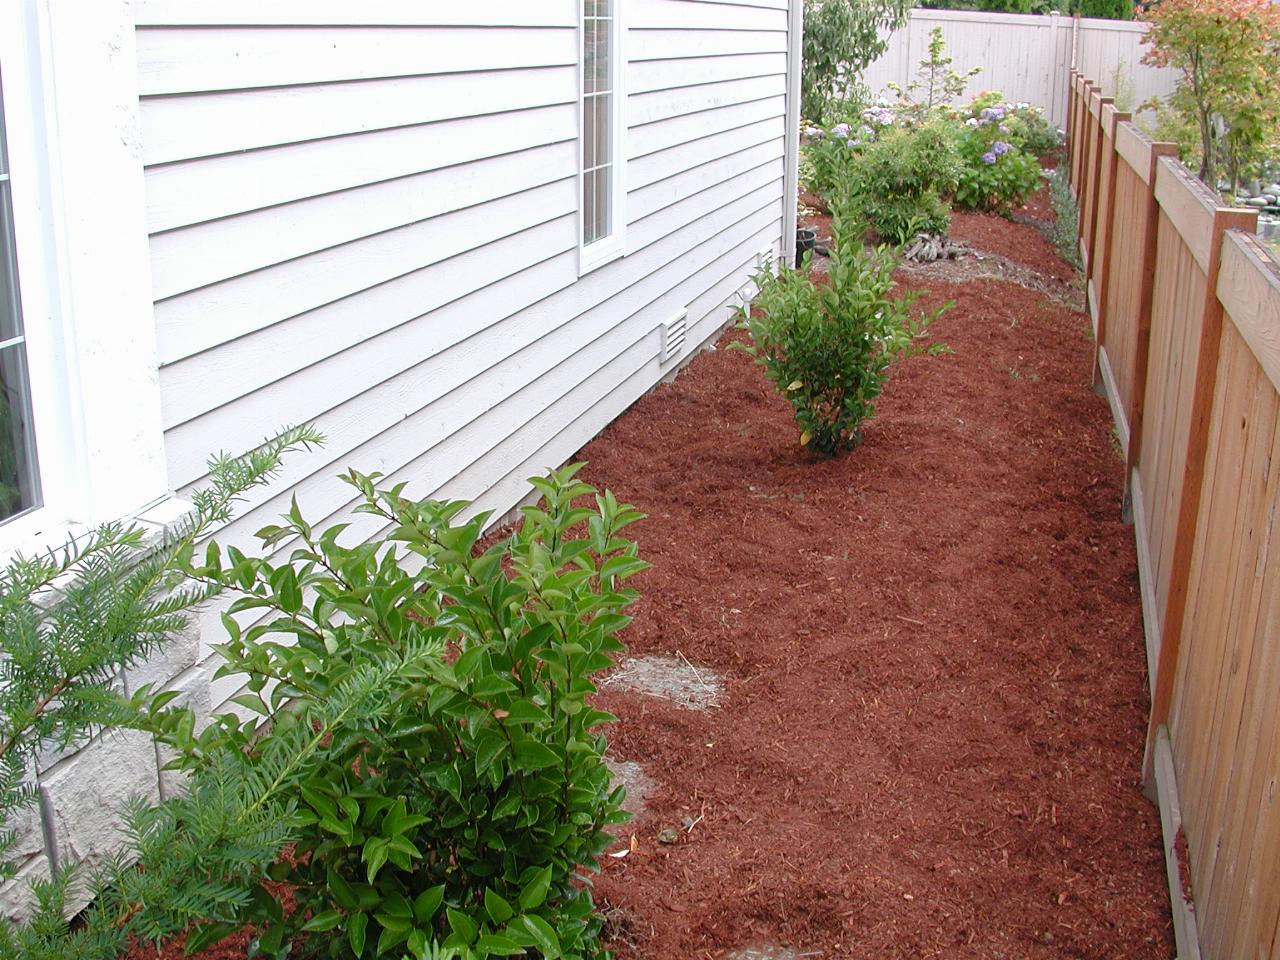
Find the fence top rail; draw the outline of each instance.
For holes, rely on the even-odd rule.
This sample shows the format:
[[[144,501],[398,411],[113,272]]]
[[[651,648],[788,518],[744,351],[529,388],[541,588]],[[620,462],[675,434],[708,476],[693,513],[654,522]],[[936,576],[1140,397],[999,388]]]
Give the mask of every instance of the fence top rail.
[[[1055,14],[1022,14],[965,10],[948,10],[915,8],[910,11],[911,19],[922,21],[977,22],[995,24],[1010,24],[1049,29],[1070,27],[1072,20],[1071,15]],[[1100,20],[1096,23],[1107,23],[1111,21]]]
[[[1114,139],[1119,122],[1129,121],[1132,117],[1131,113],[1119,111],[1113,102],[1103,104],[1100,118],[1104,133],[1108,137]]]
[[[1233,229],[1224,236],[1217,290],[1217,296],[1225,311],[1250,347],[1274,388],[1280,392],[1280,264],[1253,234]]]
[[[1152,183],[1157,159],[1162,156],[1176,157],[1178,153],[1177,144],[1154,141],[1126,116],[1117,125],[1115,135],[1116,148],[1121,157],[1149,187]]]
[[[1227,207],[1220,204],[1218,197],[1201,182],[1179,161],[1170,157],[1163,157],[1158,161],[1155,192],[1157,201],[1202,269],[1208,274],[1214,249],[1223,230],[1233,228],[1252,230],[1256,227],[1256,211]]]
[[[1148,30],[1148,24],[1141,21],[1121,21],[1099,18],[1078,18],[1080,29],[1087,31],[1096,30],[1113,33],[1118,32],[1125,32],[1143,34]]]
[[[1095,87],[1091,93],[1089,106],[1090,112],[1094,117],[1100,119],[1102,108],[1106,105],[1114,103],[1114,98],[1102,95],[1100,87]]]

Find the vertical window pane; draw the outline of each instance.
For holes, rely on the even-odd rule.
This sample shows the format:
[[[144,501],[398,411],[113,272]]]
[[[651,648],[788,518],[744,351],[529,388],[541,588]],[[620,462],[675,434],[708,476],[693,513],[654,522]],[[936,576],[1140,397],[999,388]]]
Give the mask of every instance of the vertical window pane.
[[[583,140],[584,169],[589,170],[611,162],[610,118],[612,97],[607,94],[598,94],[584,98]]]
[[[612,170],[610,166],[604,166],[593,172],[597,183],[597,189],[595,198],[596,210],[596,219],[599,229],[598,238],[608,237],[613,231],[611,220],[611,200],[610,181]]]
[[[38,497],[34,459],[34,445],[30,434],[29,393],[25,365],[25,353],[21,344],[0,350],[0,520],[7,519],[36,505]]]
[[[609,44],[611,23],[607,20],[595,19],[585,19],[583,27],[584,43],[584,93],[590,93],[607,90],[609,86],[610,54]]]
[[[26,353],[17,281],[17,270],[3,113],[0,109],[0,521],[38,505],[39,497],[34,440],[31,427],[30,398],[26,364]],[[0,86],[0,108],[3,104],[3,90]]]
[[[613,62],[614,0],[583,0],[583,39],[582,163],[582,217],[584,246],[608,237],[612,232],[612,188],[614,113],[615,96],[612,87]]]

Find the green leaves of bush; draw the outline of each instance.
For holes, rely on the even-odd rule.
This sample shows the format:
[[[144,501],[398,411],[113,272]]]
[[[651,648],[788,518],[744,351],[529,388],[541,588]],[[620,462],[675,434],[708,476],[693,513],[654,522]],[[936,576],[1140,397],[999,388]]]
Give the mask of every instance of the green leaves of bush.
[[[854,158],[849,169],[849,181],[843,187],[853,197],[860,215],[882,240],[896,245],[905,244],[919,233],[946,234],[950,221],[950,209],[942,198],[950,194],[956,185],[959,169],[952,138],[940,122],[915,129],[885,128],[876,141],[865,146]]]
[[[471,515],[466,502],[411,501],[398,488],[380,489],[375,476],[345,475],[362,500],[357,509],[383,532],[354,546],[342,545],[345,524],[317,533],[294,505],[282,523],[261,530],[258,537],[284,559],[255,558],[214,548],[191,574],[240,593],[230,608],[219,676],[246,679],[246,692],[235,701],[249,713],[274,716],[268,728],[226,714],[197,737],[188,725],[168,723],[162,736],[197,782],[230,758],[287,820],[291,845],[269,874],[294,892],[296,910],[282,910],[278,886],[263,883],[232,916],[209,919],[258,926],[257,955],[283,958],[300,942],[312,954],[341,958],[485,958],[537,953],[546,958],[597,958],[600,922],[578,870],[594,868],[610,838],[603,828],[627,818],[603,760],[605,742],[599,728],[615,718],[590,706],[594,676],[612,665],[635,593],[622,583],[646,567],[622,531],[642,515],[575,479],[577,464],[533,481],[543,496],[512,536],[480,552],[476,547],[488,514]]]
[[[804,268],[764,270],[755,278],[759,289],[753,309],[741,311],[739,326],[749,334],[750,342],[735,342],[732,347],[749,352],[792,406],[801,429],[800,443],[829,458],[840,454],[861,443],[861,425],[875,413],[875,399],[881,394],[893,364],[912,354],[942,352],[945,347],[925,343],[928,328],[942,311],[918,312],[913,309],[919,293],[891,296],[896,258],[885,248],[865,249],[862,243],[863,225],[849,218],[847,198],[836,206],[832,227],[835,244],[830,263],[830,286],[815,283]]]

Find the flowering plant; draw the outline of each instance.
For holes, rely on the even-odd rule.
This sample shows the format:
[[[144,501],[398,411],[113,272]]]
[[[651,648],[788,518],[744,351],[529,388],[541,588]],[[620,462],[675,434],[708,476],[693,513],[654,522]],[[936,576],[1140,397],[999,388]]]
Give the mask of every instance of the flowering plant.
[[[805,139],[802,147],[806,187],[814,193],[825,197],[830,196],[838,184],[848,176],[848,169],[854,154],[877,137],[876,129],[866,123],[856,126],[846,121],[841,121],[827,129],[811,125],[804,128]]]
[[[1040,167],[1034,156],[1006,139],[1008,127],[1000,122],[1008,113],[1003,107],[982,107],[977,117],[971,117],[959,134],[957,149],[961,164],[954,197],[956,205],[966,208],[1002,211],[1024,202],[1040,183]]]

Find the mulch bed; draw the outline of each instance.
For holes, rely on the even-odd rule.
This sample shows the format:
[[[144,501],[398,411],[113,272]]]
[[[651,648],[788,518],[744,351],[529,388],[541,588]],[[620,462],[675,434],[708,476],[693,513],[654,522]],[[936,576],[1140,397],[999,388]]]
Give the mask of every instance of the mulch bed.
[[[650,515],[633,529],[652,568],[636,580],[642,596],[626,638],[632,653],[683,657],[717,671],[726,684],[719,709],[699,712],[607,686],[599,700],[621,719],[609,732],[613,756],[638,763],[657,784],[633,826],[638,848],[624,859],[608,859],[596,884],[620,960],[725,957],[741,947],[774,945],[825,958],[1167,958],[1173,955],[1157,810],[1141,796],[1139,780],[1147,698],[1132,530],[1120,521],[1122,471],[1105,404],[1090,390],[1090,345],[1085,317],[1029,289],[989,279],[955,286],[915,274],[910,283],[927,288],[926,303],[957,302],[934,329],[955,353],[907,361],[892,381],[860,448],[837,461],[818,460],[799,446],[791,411],[744,354],[721,349],[698,357],[675,381],[652,392],[581,452],[587,481],[610,488]],[[1013,252],[1028,239],[1010,222],[991,217],[974,235]],[[671,827],[680,841],[666,846],[656,836]]]
[[[609,731],[611,755],[652,779],[627,857],[606,859],[594,886],[618,960],[725,959],[746,946],[825,958],[1170,958],[1173,954],[1158,813],[1140,794],[1139,772],[1148,706],[1133,536],[1120,519],[1122,469],[1105,404],[1090,390],[1090,347],[1085,316],[1033,289],[993,279],[955,283],[917,267],[902,282],[927,291],[923,304],[957,303],[933,328],[952,354],[908,361],[895,374],[860,447],[840,460],[819,460],[800,446],[790,409],[744,354],[724,349],[735,333],[643,399],[581,452],[587,481],[614,491],[650,516],[631,529],[652,569],[632,581],[642,595],[625,638],[632,654],[670,657],[716,671],[725,686],[714,709],[698,711],[609,684],[596,699],[621,719]],[[952,232],[985,250],[1060,277],[1067,265],[1047,260],[1034,227],[961,213]],[[243,956],[244,934],[201,956]]]

